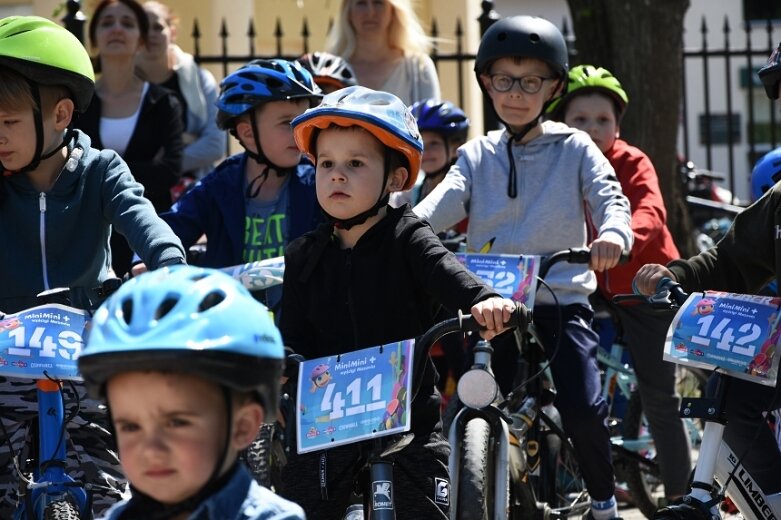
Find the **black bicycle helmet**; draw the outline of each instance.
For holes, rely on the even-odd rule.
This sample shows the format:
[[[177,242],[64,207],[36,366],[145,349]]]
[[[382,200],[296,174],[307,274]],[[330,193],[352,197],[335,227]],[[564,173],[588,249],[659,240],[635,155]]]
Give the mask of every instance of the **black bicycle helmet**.
[[[327,52],[316,52],[305,54],[296,60],[311,73],[316,84],[320,86],[331,86],[339,89],[357,85],[355,74],[348,62],[341,57]]]
[[[481,39],[476,58],[474,70],[478,76],[487,72],[491,64],[498,59],[506,57],[515,57],[534,58],[544,61],[550,65],[557,77],[564,78],[569,68],[568,52],[565,40],[557,27],[544,18],[523,15],[503,18],[490,26]]]
[[[779,95],[779,82],[781,82],[781,42],[779,45],[773,52],[769,58],[765,66],[760,69],[758,73],[759,77],[763,84],[767,95],[771,99],[777,99]]]

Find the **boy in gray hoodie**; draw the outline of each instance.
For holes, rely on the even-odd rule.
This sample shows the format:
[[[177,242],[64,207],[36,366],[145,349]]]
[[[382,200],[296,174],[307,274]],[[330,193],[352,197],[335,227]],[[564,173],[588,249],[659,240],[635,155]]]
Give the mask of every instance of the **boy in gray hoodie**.
[[[598,519],[617,517],[606,405],[601,396],[596,356],[597,337],[590,327],[593,314],[587,296],[597,288],[593,271],[615,267],[623,250],[630,250],[633,239],[629,204],[611,166],[587,134],[560,123],[539,122],[545,107],[565,89],[568,66],[567,48],[560,31],[545,19],[527,16],[514,16],[495,22],[482,38],[474,67],[482,91],[489,96],[505,129],[468,141],[459,151],[458,160],[435,190],[413,209],[416,214],[430,222],[436,233],[469,216],[468,249],[476,250],[493,238],[492,253],[547,255],[558,250],[589,245],[592,251],[590,266],[557,264],[545,279],[557,296],[557,305],[547,290],[538,293],[534,312],[536,325],[550,358],[559,328],[563,331],[557,355],[552,359],[552,371],[558,394],[555,403],[562,415],[565,429],[573,442],[592,503],[591,517]],[[496,349],[494,368],[505,392],[514,375],[516,363],[500,356],[516,356],[517,349]],[[593,222],[598,235],[589,243],[586,229],[586,213]]]

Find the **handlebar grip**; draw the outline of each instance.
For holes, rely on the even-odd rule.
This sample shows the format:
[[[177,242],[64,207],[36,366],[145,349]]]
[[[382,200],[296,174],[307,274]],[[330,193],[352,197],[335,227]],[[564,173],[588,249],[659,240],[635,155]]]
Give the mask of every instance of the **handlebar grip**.
[[[669,291],[671,298],[679,305],[683,305],[688,298],[688,294],[683,289],[679,283],[674,281],[668,277],[664,277],[659,280],[656,289],[657,294],[665,291]]]
[[[509,320],[504,325],[509,328],[518,329],[524,332],[532,322],[532,311],[528,309],[525,305],[518,303],[512,313]],[[459,310],[458,316],[461,330],[465,332],[476,332],[484,329],[471,314],[464,314]]]

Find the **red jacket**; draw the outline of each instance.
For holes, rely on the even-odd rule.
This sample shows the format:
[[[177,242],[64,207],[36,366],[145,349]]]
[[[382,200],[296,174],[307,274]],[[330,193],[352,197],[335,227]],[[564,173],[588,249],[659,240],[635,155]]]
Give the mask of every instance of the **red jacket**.
[[[681,258],[666,224],[666,210],[653,164],[646,154],[618,138],[612,147],[605,155],[615,170],[623,191],[630,202],[634,237],[634,243],[631,253],[631,260],[625,264],[617,266],[605,272],[596,272],[600,292],[609,298],[617,294],[632,293],[631,283],[636,273],[641,266],[648,263],[656,263],[665,265],[672,260]]]

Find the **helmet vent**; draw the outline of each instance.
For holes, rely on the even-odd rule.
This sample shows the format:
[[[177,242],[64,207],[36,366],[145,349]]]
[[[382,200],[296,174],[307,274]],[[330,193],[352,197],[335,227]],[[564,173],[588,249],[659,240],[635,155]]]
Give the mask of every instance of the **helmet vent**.
[[[508,36],[507,32],[503,32],[505,31],[501,32],[497,35],[497,41],[501,42],[506,40],[508,37]]]
[[[169,313],[178,302],[180,298],[172,297],[166,297],[157,308],[154,317],[155,320],[160,320]]]
[[[532,43],[538,43],[542,40],[541,39],[538,33],[533,33],[529,35],[529,38]]]
[[[220,303],[225,299],[225,294],[221,291],[213,291],[206,295],[203,299],[200,304],[198,308],[199,312],[203,312],[211,308],[216,306]]]
[[[132,320],[133,312],[133,300],[128,298],[122,302],[122,316],[126,324],[130,324]]]

